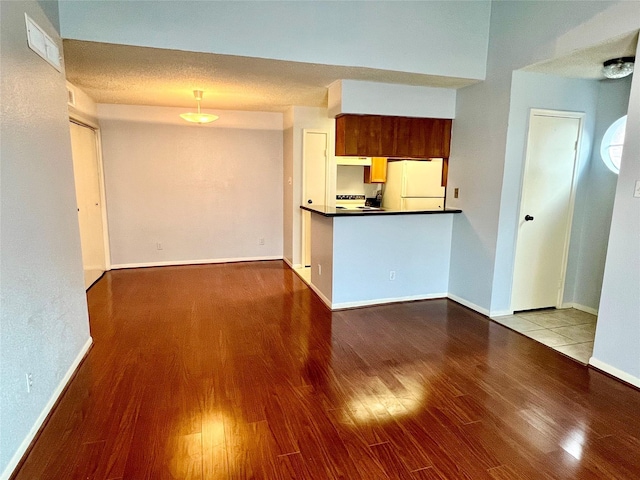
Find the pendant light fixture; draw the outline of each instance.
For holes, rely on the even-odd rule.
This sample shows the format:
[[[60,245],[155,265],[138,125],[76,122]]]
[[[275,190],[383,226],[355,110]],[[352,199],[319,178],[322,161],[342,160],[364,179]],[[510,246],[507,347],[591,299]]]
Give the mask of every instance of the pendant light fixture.
[[[194,96],[197,102],[197,113],[192,112],[180,114],[180,117],[187,121],[192,123],[203,124],[210,123],[218,119],[219,117],[215,115],[205,113],[201,113],[200,103],[202,99],[203,95],[203,91],[199,90],[193,90]]]
[[[608,60],[603,63],[603,73],[606,78],[615,79],[622,78],[627,76],[634,72],[634,65],[635,57],[622,57],[619,58]]]

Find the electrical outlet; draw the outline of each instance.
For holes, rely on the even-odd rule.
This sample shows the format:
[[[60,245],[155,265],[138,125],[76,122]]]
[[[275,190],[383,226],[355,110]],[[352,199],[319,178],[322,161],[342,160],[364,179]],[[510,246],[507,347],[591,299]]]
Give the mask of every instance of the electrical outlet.
[[[322,274],[322,268],[321,264],[317,264],[318,270],[318,275],[321,276]]]
[[[265,245],[265,239],[264,237],[260,237],[258,240],[258,244],[261,245]]]
[[[640,180],[637,180],[635,184],[634,197],[638,198],[639,196],[640,198]]]
[[[163,250],[163,248],[162,243],[158,242],[157,242],[156,246],[157,250]]]
[[[30,373],[26,373],[25,376],[26,376],[27,388],[27,393],[31,393],[31,392],[33,385],[33,375]]]
[[[389,279],[390,281],[394,281],[396,278],[396,272],[392,270],[392,271],[389,272]]]
[[[459,188],[454,188],[454,198],[458,198],[459,196]]]

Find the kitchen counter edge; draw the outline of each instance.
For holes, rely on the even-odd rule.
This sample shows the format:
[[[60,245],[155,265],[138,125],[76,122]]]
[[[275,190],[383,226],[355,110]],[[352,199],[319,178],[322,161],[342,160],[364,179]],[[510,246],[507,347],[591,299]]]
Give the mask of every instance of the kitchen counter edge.
[[[458,209],[430,210],[415,210],[407,211],[387,209],[375,210],[355,210],[335,209],[337,208],[322,205],[314,206],[300,205],[301,209],[327,217],[356,217],[380,215],[435,214],[453,214],[462,213],[462,210]]]

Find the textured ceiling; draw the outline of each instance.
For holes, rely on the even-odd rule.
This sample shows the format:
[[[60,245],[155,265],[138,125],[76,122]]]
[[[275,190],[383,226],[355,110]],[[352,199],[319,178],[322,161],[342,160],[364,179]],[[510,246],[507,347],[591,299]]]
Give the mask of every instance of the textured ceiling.
[[[433,87],[458,88],[478,82],[470,79],[436,76],[358,67],[345,67],[215,54],[68,40],[64,40],[65,66],[68,80],[83,90],[98,103],[180,107],[194,107],[193,89],[204,90],[203,108],[216,109],[283,112],[291,105],[327,107],[327,87],[337,79],[347,79]],[[634,55],[638,39],[637,32],[615,38],[602,44],[561,57],[528,66],[523,70],[578,78],[602,79],[602,63],[608,59]]]
[[[158,106],[195,107],[193,89],[204,90],[203,108],[281,112],[293,105],[327,107],[327,87],[337,79],[349,79],[422,86],[457,88],[478,82],[474,80],[354,67],[343,67],[235,56],[69,40],[64,40],[64,53],[67,78],[71,83],[81,88],[98,103]]]
[[[604,77],[602,72],[603,62],[610,59],[628,56],[634,56],[638,40],[638,33],[636,32],[611,39],[601,44],[585,49],[573,52],[569,55],[538,63],[524,68],[524,70],[551,74],[568,77],[592,79],[603,79]]]

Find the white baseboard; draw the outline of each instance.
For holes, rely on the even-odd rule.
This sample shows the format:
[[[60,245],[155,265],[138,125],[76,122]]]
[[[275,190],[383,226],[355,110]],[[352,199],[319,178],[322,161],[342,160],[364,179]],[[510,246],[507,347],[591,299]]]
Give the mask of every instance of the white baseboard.
[[[590,314],[597,316],[598,314],[598,310],[587,306],[575,303],[563,303],[561,307],[562,308],[572,308],[583,311]]]
[[[293,264],[292,261],[285,257],[282,257],[283,261],[293,270],[304,267],[301,265],[303,264]]]
[[[333,310],[337,310],[361,307],[379,305],[412,301],[432,299],[447,298],[447,293],[435,293],[433,294],[418,295],[410,296],[389,298],[368,300],[364,301],[348,302],[335,303],[330,306]]]
[[[594,357],[590,357],[589,364],[596,368],[638,388],[640,388],[640,378],[636,377],[606,363]]]
[[[497,311],[490,311],[489,317],[491,318],[505,316],[513,315],[514,312],[510,310],[501,310]]]
[[[153,262],[118,264],[111,265],[111,269],[143,268],[148,267],[171,266],[194,265],[208,264],[225,263],[246,262],[255,261],[278,260],[283,260],[282,255],[278,255],[274,256],[247,257],[225,258],[209,259],[187,260]]]
[[[317,287],[310,283],[308,285],[318,296],[326,306],[330,309],[332,309],[332,304],[331,302]]]
[[[490,316],[490,312],[486,309],[464,299],[453,294],[449,293],[446,296],[450,299],[460,304],[486,316]]]
[[[89,337],[53,393],[29,432],[20,445],[9,462],[5,469],[0,476],[0,480],[8,480],[17,466],[37,434],[39,430],[54,406],[81,362],[84,358],[92,344],[93,340]]]

